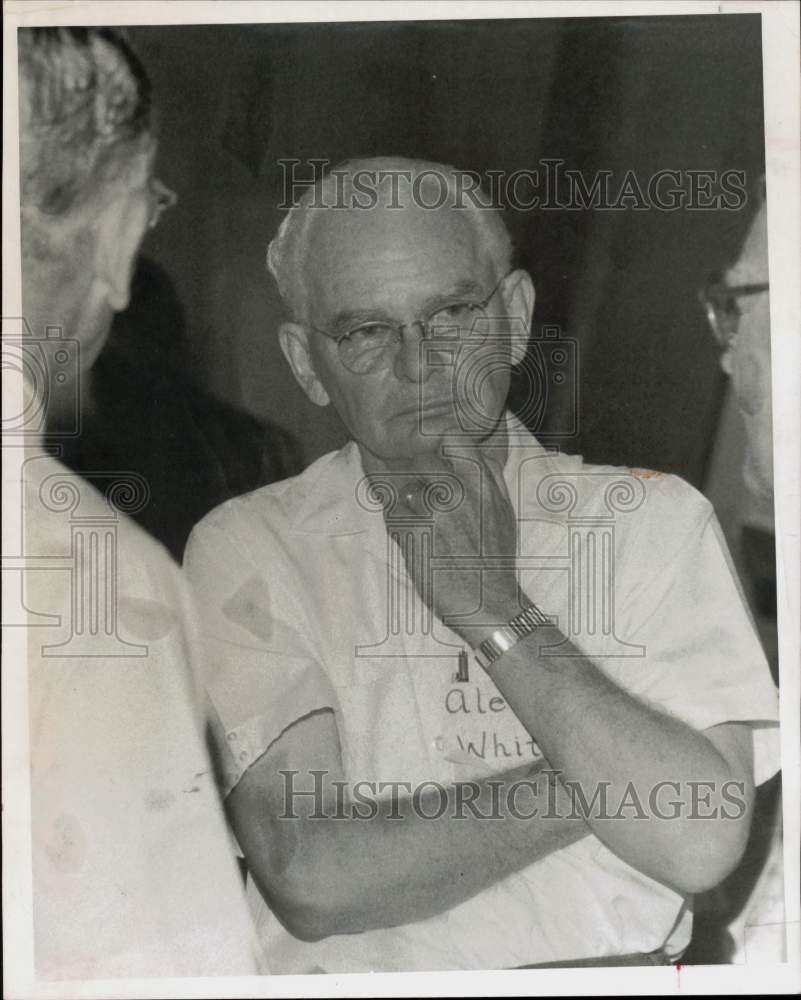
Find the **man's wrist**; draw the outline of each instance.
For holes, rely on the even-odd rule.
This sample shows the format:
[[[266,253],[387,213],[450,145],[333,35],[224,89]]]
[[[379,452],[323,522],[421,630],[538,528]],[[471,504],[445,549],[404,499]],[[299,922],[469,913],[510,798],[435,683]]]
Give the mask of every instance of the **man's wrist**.
[[[505,629],[527,609],[537,606],[520,590],[514,595],[508,594],[504,597],[484,594],[484,600],[481,607],[471,615],[456,622],[445,620],[449,627],[468,643],[474,651],[501,629]],[[551,623],[540,611],[538,619],[544,625]]]
[[[552,621],[534,604],[531,603],[503,625],[496,629],[484,640],[480,643],[475,651],[475,657],[479,665],[486,671],[498,660],[536,632],[550,628]]]
[[[503,627],[531,603],[521,592],[516,595],[496,596],[489,597],[485,594],[481,607],[468,617],[461,617],[451,620],[445,617],[445,623],[475,650],[498,629]]]

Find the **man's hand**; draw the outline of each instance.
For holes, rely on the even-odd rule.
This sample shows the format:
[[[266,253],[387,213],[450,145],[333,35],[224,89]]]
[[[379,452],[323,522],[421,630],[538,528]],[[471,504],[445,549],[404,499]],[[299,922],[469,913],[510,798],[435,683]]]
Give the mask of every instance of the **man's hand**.
[[[669,821],[653,814],[649,823],[632,822],[630,817],[611,823],[603,815],[586,817],[590,828],[613,851],[642,872],[683,892],[703,891],[725,876],[742,853],[748,832],[753,791],[751,781],[750,734],[745,726],[732,724],[702,733],[637,699],[614,683],[553,625],[546,648],[560,644],[559,658],[541,652],[542,629],[523,639],[487,670],[498,690],[563,779],[580,787],[589,801],[603,786],[613,801],[621,802],[631,787],[641,802],[648,802],[653,789],[669,782],[679,789],[680,817]],[[398,500],[384,513],[387,527],[401,546],[412,581],[435,614],[475,648],[492,629],[512,618],[530,600],[519,591],[514,567],[516,521],[499,466],[475,450],[452,464],[429,456],[416,467],[388,471]],[[699,781],[715,788],[717,815],[698,819],[692,796]],[[722,818],[722,790],[734,781],[741,790],[742,812],[735,820]],[[436,511],[436,480],[460,486],[458,501]],[[433,574],[419,554],[424,535],[433,523]],[[420,523],[420,540],[410,547],[407,539]],[[475,582],[480,567],[482,587],[480,603]]]
[[[386,527],[401,545],[409,575],[424,602],[461,637],[476,646],[491,627],[509,621],[522,607],[515,566],[517,543],[517,522],[498,460],[475,449],[454,464],[439,456],[429,455],[394,469],[374,461],[367,472],[378,493],[379,485],[389,477],[392,499],[384,508]],[[433,549],[427,553],[425,537],[433,527]],[[414,539],[414,546],[407,545],[410,534]],[[480,604],[477,582],[481,580]],[[426,552],[426,557],[411,557]]]

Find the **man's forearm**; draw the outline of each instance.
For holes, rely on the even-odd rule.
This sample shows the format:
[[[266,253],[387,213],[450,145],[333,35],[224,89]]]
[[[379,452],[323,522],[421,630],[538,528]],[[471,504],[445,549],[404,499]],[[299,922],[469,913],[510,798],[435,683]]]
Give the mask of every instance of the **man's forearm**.
[[[635,867],[684,891],[699,891],[725,875],[727,859],[741,851],[747,836],[751,775],[733,769],[711,741],[679,720],[651,708],[614,684],[554,627],[540,628],[500,657],[487,671],[503,696],[557,770],[581,792],[583,802],[597,804],[587,815],[588,824],[598,837]],[[653,808],[655,793],[669,788],[671,809]],[[731,809],[722,809],[721,792],[727,789]],[[550,655],[546,647],[561,643],[558,656]],[[742,809],[733,801],[740,793]],[[600,801],[607,801],[606,809],[597,808]]]
[[[271,820],[273,861],[264,895],[294,900],[295,912],[289,915],[288,928],[301,937],[315,939],[334,933],[349,933],[413,922],[444,912],[542,857],[590,834],[581,816],[570,814],[564,788],[549,781],[549,772],[523,768],[487,779],[427,789],[423,795],[382,800],[375,816],[367,817],[364,800],[341,799],[316,818],[306,809],[304,815]],[[354,807],[363,818],[353,817]]]

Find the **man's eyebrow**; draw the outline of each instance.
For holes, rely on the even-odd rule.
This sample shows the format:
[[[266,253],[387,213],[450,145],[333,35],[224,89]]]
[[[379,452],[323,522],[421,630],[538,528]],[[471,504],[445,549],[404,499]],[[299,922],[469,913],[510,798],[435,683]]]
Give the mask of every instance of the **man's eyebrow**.
[[[466,278],[458,281],[444,290],[439,291],[424,302],[420,314],[428,314],[449,303],[467,300],[476,302],[482,300],[488,293],[481,283],[471,278]]]
[[[482,296],[486,294],[482,284],[472,278],[466,278],[458,281],[443,292],[439,292],[431,301],[448,298],[449,299],[465,295],[472,296]]]
[[[352,328],[360,323],[377,320],[385,320],[389,322],[396,322],[386,310],[377,307],[373,309],[364,308],[358,309],[347,308],[338,312],[331,321],[331,328],[335,330],[348,329]]]
[[[398,318],[379,306],[372,309],[366,308],[347,308],[338,312],[331,321],[331,329],[336,330],[352,328],[360,323],[371,321],[379,321],[398,322]],[[472,278],[463,278],[443,290],[439,291],[427,299],[422,308],[422,312],[440,303],[460,298],[465,296],[479,298],[487,293],[479,282]]]

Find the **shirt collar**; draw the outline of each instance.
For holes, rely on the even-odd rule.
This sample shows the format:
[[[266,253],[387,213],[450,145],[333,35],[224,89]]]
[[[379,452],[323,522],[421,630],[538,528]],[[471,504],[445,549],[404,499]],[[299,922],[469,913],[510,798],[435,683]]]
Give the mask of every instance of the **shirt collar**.
[[[340,450],[324,456],[314,464],[319,467],[315,476],[313,466],[301,477],[308,480],[304,494],[299,503],[290,514],[293,530],[316,534],[345,535],[363,532],[368,528],[356,499],[358,486],[364,475],[359,451],[355,442],[351,441]]]
[[[381,509],[376,504],[372,504],[363,485],[364,473],[358,446],[353,440],[341,449],[318,460],[319,470],[315,476],[313,466],[302,478],[309,477],[304,495],[290,515],[292,527],[295,531],[332,536],[347,536],[380,529],[382,540],[385,534]],[[549,459],[558,454],[557,449],[544,447],[518,418],[508,411],[506,417],[509,436],[509,451],[504,468],[504,476],[514,508],[520,514],[520,471],[525,462],[532,457],[544,458],[543,473],[551,471]]]

